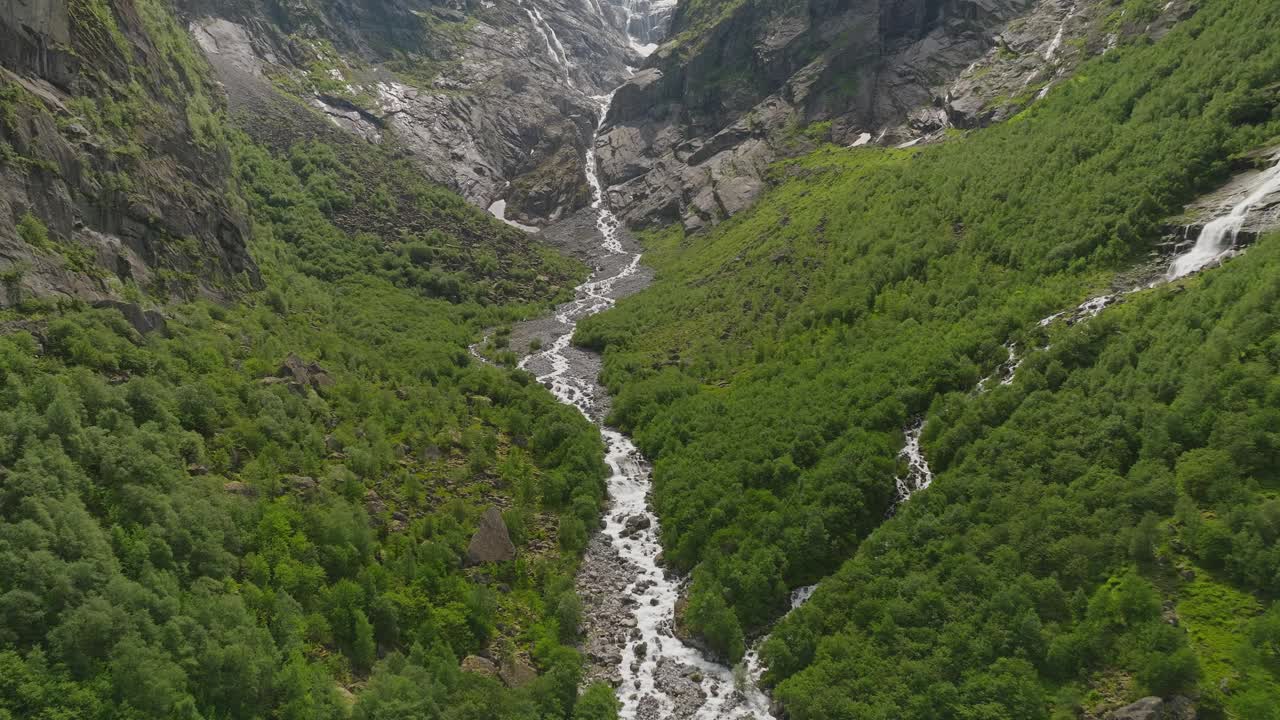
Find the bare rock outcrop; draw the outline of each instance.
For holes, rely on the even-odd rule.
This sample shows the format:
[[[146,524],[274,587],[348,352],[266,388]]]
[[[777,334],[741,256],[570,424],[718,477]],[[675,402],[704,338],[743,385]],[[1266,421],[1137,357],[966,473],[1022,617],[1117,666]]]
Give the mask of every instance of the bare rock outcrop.
[[[1149,22],[1114,21],[1115,7],[1083,0],[960,0],[944,3],[915,0],[807,0],[782,6],[765,0],[680,5],[673,19],[672,37],[617,94],[597,150],[613,210],[629,225],[640,227],[680,222],[690,231],[718,222],[751,205],[765,188],[764,176],[771,162],[810,150],[823,141],[852,146],[873,144],[902,147],[942,139],[949,128],[972,128],[1006,119],[1042,97],[1081,62],[1135,35],[1158,37],[1195,10],[1192,0],[1172,0]]]
[[[499,671],[497,666],[489,659],[474,655],[471,655],[464,658],[461,664],[462,671],[491,677],[497,677]]]
[[[72,13],[66,0],[32,0],[0,4],[0,205],[0,273],[5,277],[0,306],[14,305],[31,296],[68,296],[91,302],[122,300],[124,287],[133,283],[159,298],[224,297],[262,284],[246,246],[248,222],[227,196],[231,165],[226,146],[206,131],[200,120],[217,109],[219,95],[211,79],[178,68],[130,3],[109,4],[113,33],[106,32],[95,12]],[[104,122],[100,108],[109,104],[122,114],[125,127]],[[159,323],[157,318],[120,308],[145,329]]]
[[[466,555],[467,565],[476,565],[484,563],[499,563],[513,560],[517,552],[498,507],[490,507],[482,516],[478,527],[471,539]]]
[[[541,225],[564,217],[590,202],[583,157],[597,122],[598,103],[592,98],[617,86],[640,59],[625,32],[628,4],[571,0],[487,0],[481,3],[435,4],[422,11],[400,3],[316,2],[305,0],[281,6],[269,16],[242,0],[179,0],[194,35],[227,89],[233,110],[242,106],[256,114],[275,88],[283,87],[302,98],[325,121],[368,142],[392,145],[416,163],[428,178],[452,189],[484,209],[503,199],[507,218],[525,225]]]

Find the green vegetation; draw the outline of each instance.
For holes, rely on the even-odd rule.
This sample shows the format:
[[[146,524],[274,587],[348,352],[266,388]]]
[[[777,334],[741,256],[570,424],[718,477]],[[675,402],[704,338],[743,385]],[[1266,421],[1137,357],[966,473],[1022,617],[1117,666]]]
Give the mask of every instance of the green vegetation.
[[[810,603],[777,627],[764,651],[777,696],[796,718],[1045,718],[1152,693],[1195,692],[1207,717],[1270,717],[1257,709],[1280,707],[1271,622],[1278,580],[1276,470],[1280,465],[1276,284],[1280,251],[1273,238],[1224,268],[1178,286],[1145,292],[1083,324],[1037,327],[1038,319],[1073,306],[1146,255],[1167,216],[1226,177],[1230,156],[1280,138],[1280,111],[1257,102],[1280,77],[1280,10],[1270,3],[1212,0],[1156,44],[1125,45],[1092,62],[1012,122],[914,151],[827,149],[777,168],[772,191],[755,209],[700,237],[670,230],[647,237],[656,286],[581,324],[576,341],[606,351],[605,379],[616,395],[613,418],[655,462],[655,495],[668,561],[694,575],[685,622],[730,660],[786,608],[787,590],[829,576]],[[925,417],[924,447],[938,478],[888,520],[904,426]],[[977,381],[1006,359],[1009,340],[1027,357],[1013,384],[975,393]],[[1175,627],[1166,616],[1184,609],[1188,618]]]
[[[68,16],[72,24],[72,32],[76,34],[76,42],[96,52],[107,53],[115,52],[126,63],[133,59],[133,49],[118,25],[113,8],[107,0],[69,0],[67,7]]]
[[[753,0],[685,0],[679,4],[672,28],[673,36],[666,41],[665,45],[675,48],[675,52],[687,57],[697,51],[709,38],[710,33],[714,28]]]
[[[617,712],[610,688],[594,687],[578,698],[582,661],[575,649],[581,612],[572,581],[588,528],[598,522],[606,471],[599,433],[573,409],[559,403],[526,374],[475,362],[466,349],[483,330],[543,309],[584,270],[417,176],[404,163],[381,162],[376,149],[307,141],[274,153],[225,127],[215,107],[199,96],[206,70],[162,4],[138,6],[148,33],[171,69],[153,96],[137,79],[72,104],[96,133],[108,129],[124,149],[144,131],[128,111],[129,97],[185,110],[201,147],[235,160],[229,202],[246,209],[253,222],[251,249],[267,287],[226,307],[198,301],[168,308],[166,328],[143,337],[117,310],[33,299],[1,314],[0,370],[0,718],[362,719],[419,718],[612,718]],[[511,562],[464,567],[463,557],[482,511],[500,506],[518,551]],[[538,676],[517,687],[460,666],[463,656],[483,653],[501,668],[529,665]],[[64,252],[61,242],[30,212],[18,221],[18,236],[41,252]],[[77,5],[106,27],[110,5]],[[145,306],[155,301],[130,284],[123,296]],[[170,252],[195,253],[190,238],[173,238]],[[14,267],[0,281],[14,286],[22,271]]]
[[[105,274],[95,264],[93,252],[87,248],[72,243],[58,242],[50,238],[48,229],[42,221],[30,212],[26,212],[19,220],[16,227],[19,238],[28,245],[44,254],[61,256],[68,267],[79,272],[101,276]]]
[[[140,338],[113,310],[38,310],[24,318],[42,326],[38,339],[23,331],[0,339],[0,436],[5,495],[0,533],[0,662],[5,668],[0,710],[14,717],[343,717],[336,684],[368,683],[355,704],[356,717],[385,718],[413,706],[420,717],[547,717],[568,717],[575,702],[580,659],[561,643],[577,637],[571,576],[581,547],[557,542],[557,524],[595,522],[603,493],[600,439],[587,422],[523,375],[473,363],[464,348],[481,327],[511,317],[519,307],[425,298],[412,281],[355,266],[322,279],[286,238],[325,227],[321,207],[331,198],[320,192],[293,194],[292,214],[279,220],[259,211],[254,249],[270,288],[250,301],[227,308],[198,304],[176,309],[165,337]],[[462,571],[459,562],[480,511],[493,502],[509,503],[522,548],[517,562]],[[528,659],[543,675],[519,691],[458,669],[459,657],[487,649],[498,660]],[[244,145],[236,153],[255,160],[239,169],[251,206],[263,208],[291,164]],[[292,352],[321,366],[327,380],[308,384],[276,371]],[[365,246],[331,227],[324,233],[334,258],[358,256]],[[459,298],[482,295],[459,278]]]

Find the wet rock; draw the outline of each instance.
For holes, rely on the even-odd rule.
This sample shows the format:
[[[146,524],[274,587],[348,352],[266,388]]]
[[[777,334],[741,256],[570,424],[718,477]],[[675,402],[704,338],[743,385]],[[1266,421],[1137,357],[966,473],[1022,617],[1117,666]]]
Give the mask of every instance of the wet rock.
[[[812,0],[781,7],[751,3],[737,4],[708,28],[699,28],[698,41],[658,50],[647,68],[619,89],[599,157],[614,207],[629,225],[642,226],[680,221],[689,230],[716,223],[752,204],[763,188],[764,172],[776,158],[815,147],[817,140],[795,133],[793,128],[832,120],[828,135],[841,142],[866,130],[905,122],[908,110],[928,105],[933,93],[928,78],[952,77],[991,46],[990,36],[983,32],[1025,9],[1024,0],[990,0],[944,4],[922,22],[914,0],[843,4],[838,7]],[[725,67],[752,67],[755,83],[727,88],[713,73]],[[677,14],[673,33],[685,31]],[[859,90],[849,93],[837,88],[853,86]]]
[[[624,524],[623,537],[630,537],[645,529],[651,528],[651,519],[645,515],[636,515],[627,519]]]
[[[1171,234],[1188,248],[1193,244],[1209,221],[1225,215],[1257,189],[1259,174],[1280,163],[1280,147],[1271,147],[1242,159],[1239,172],[1220,188],[1197,199],[1186,207],[1179,226],[1171,229]],[[1252,244],[1261,235],[1280,226],[1280,188],[1263,198],[1253,206],[1242,224],[1237,237],[1237,247]]]
[[[696,668],[664,658],[658,660],[654,677],[655,687],[671,699],[675,706],[673,715],[678,718],[692,718],[707,700],[707,692],[701,687],[701,682],[692,679],[697,672]]]
[[[568,215],[589,202],[583,162],[598,106],[590,96],[608,92],[625,77],[627,66],[640,64],[621,29],[629,22],[627,13],[606,3],[560,3],[538,9],[517,0],[453,3],[451,7],[428,3],[430,18],[410,4],[336,1],[306,10],[305,21],[307,36],[325,40],[347,56],[336,71],[351,92],[323,93],[303,98],[332,125],[365,141],[399,147],[431,180],[448,186],[479,207],[489,208],[496,200],[506,200],[505,219],[536,226]],[[310,44],[289,40],[291,29],[278,28],[236,2],[204,3],[202,12],[222,17],[200,17],[191,30],[231,95],[232,108],[254,108],[268,76],[281,75],[305,81],[307,67],[318,56]],[[442,70],[429,80],[360,68],[386,59],[387,51],[427,52]]]
[[[664,720],[660,703],[657,698],[651,695],[647,695],[637,704],[637,716],[638,720]]]
[[[488,562],[499,563],[514,560],[516,550],[498,507],[490,507],[481,518],[479,526],[473,535],[467,550],[466,562],[469,566]]]

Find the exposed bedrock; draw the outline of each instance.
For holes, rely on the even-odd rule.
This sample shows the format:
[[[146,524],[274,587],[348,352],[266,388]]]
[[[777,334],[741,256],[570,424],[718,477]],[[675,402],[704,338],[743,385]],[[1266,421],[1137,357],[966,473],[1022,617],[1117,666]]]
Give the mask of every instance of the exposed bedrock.
[[[598,149],[601,168],[616,213],[634,228],[680,221],[690,230],[718,222],[753,203],[764,187],[764,170],[775,160],[803,152],[822,142],[902,146],[942,139],[947,128],[972,128],[1007,118],[1041,96],[1085,57],[1103,52],[1132,34],[1157,36],[1193,11],[1189,0],[1169,2],[1155,21],[1132,27],[1111,17],[1117,8],[1107,0],[810,0],[788,3],[749,0],[741,3],[704,3],[676,8],[670,39],[618,93]]]

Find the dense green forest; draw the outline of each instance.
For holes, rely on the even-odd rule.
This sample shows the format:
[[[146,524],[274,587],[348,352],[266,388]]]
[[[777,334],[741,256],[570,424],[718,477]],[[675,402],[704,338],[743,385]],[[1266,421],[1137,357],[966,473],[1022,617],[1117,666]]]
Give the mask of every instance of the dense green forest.
[[[167,308],[165,328],[143,335],[118,310],[30,296],[0,318],[0,718],[220,718],[609,718],[617,714],[611,689],[593,687],[578,701],[582,659],[575,650],[580,608],[572,583],[579,556],[605,496],[600,435],[578,412],[559,403],[527,375],[477,362],[466,350],[484,328],[541,311],[586,271],[435,186],[374,146],[306,141],[272,151],[255,144],[202,97],[202,141],[234,158],[235,180],[228,192],[253,218],[251,249],[266,287],[225,305],[196,300]],[[464,568],[463,557],[482,511],[499,506],[518,551],[515,561]],[[145,3],[156,44],[184,59],[184,81],[205,88],[207,71],[166,9]],[[511,682],[460,668],[464,656],[486,654]],[[53,241],[41,218],[28,214],[20,221],[24,237]],[[128,300],[150,307],[150,287],[126,286]],[[105,94],[82,109],[131,101]]]
[[[613,418],[655,462],[655,498],[669,561],[694,575],[684,622],[731,661],[786,608],[788,590],[841,570],[775,631],[763,652],[777,696],[793,718],[1046,718],[1148,694],[1197,693],[1205,717],[1271,718],[1280,710],[1278,453],[1277,252],[1269,238],[1245,257],[1174,286],[1143,292],[1086,323],[1040,327],[1036,321],[1107,289],[1113,277],[1142,261],[1183,203],[1223,182],[1242,154],[1280,139],[1280,7],[1263,0],[1207,0],[1162,40],[1128,42],[1089,63],[1014,120],[930,147],[902,150],[829,148],[774,169],[773,188],[759,206],[706,234],[687,237],[678,229],[650,234],[646,259],[659,271],[654,288],[580,324],[577,342],[605,351],[605,379],[616,394]],[[924,449],[938,479],[889,519],[905,426],[925,418]],[[1013,384],[975,393],[978,381],[1006,359],[1008,341],[1032,349]]]

